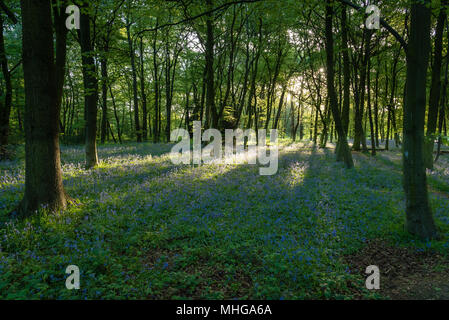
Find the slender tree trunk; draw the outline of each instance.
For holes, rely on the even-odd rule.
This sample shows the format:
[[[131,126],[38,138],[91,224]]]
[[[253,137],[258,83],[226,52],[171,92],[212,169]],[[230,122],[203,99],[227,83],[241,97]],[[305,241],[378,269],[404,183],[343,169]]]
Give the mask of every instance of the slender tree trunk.
[[[205,52],[206,60],[206,81],[207,85],[206,106],[212,116],[212,120],[211,127],[217,129],[219,120],[218,115],[215,104],[215,96],[214,73],[214,41],[213,18],[213,13],[209,13],[207,17],[206,25],[207,31],[206,48]],[[208,9],[213,9],[213,0],[206,0],[206,4]],[[206,128],[209,128],[209,119],[206,119]]]
[[[438,18],[435,37],[435,49],[432,73],[432,81],[429,100],[429,109],[427,121],[427,132],[425,142],[424,160],[425,164],[428,169],[433,169],[433,155],[435,135],[437,126],[438,113],[440,100],[441,82],[442,51],[443,33],[447,17],[445,7],[448,1],[444,0],[441,0],[441,7]]]
[[[284,100],[287,88],[287,84],[284,84],[281,95],[278,108],[276,115],[275,120],[273,127],[273,129],[278,129],[278,126],[280,117],[284,103]]]
[[[147,114],[148,116],[147,107],[147,99],[145,89],[145,77],[144,56],[143,41],[143,37],[141,37],[140,42],[140,55],[141,77],[140,75],[141,93],[142,106],[143,120],[142,127],[143,139],[145,142],[148,138],[148,121]]]
[[[111,97],[112,103],[113,106],[115,119],[116,119],[117,131],[119,142],[121,145],[122,143],[121,130],[119,117],[118,115],[115,101],[111,86],[109,84],[109,89]]]
[[[337,93],[336,95],[334,84],[334,55],[333,24],[332,17],[333,19],[333,10],[334,0],[327,0],[326,13],[326,25],[325,29],[326,37],[325,41],[326,45],[327,78],[327,85],[330,107],[331,108],[335,123],[335,127],[337,131],[340,142],[339,154],[337,154],[337,160],[344,160],[345,164],[347,168],[352,168],[354,165],[351,153],[346,139],[346,135],[343,128],[338,108]]]
[[[160,127],[159,119],[158,115],[159,115],[160,104],[159,97],[159,78],[157,58],[157,34],[158,36],[157,30],[154,34],[153,45],[153,58],[154,80],[154,86],[155,96],[154,94],[155,102],[155,111],[154,115],[153,134],[153,142],[158,144],[159,140],[159,125]],[[158,26],[158,20],[155,25]]]
[[[107,83],[108,79],[107,60],[104,56],[100,61],[101,66],[102,84],[102,111],[101,132],[101,143],[104,144],[106,139],[107,125],[108,120],[107,101],[107,97],[108,87]],[[106,55],[106,51],[105,49],[105,53]]]
[[[371,67],[371,61],[370,57],[368,61],[367,76],[367,104],[369,119],[370,126],[371,140],[371,147],[372,151],[371,152],[372,156],[376,156],[376,148],[375,131],[374,127],[372,111],[371,104],[371,91],[370,87],[371,81],[371,71],[370,73]]]
[[[441,99],[438,123],[438,148],[436,157],[434,162],[436,163],[438,160],[440,155],[441,149],[443,129],[443,126],[446,115],[447,92],[448,83],[449,63],[449,56],[448,54],[446,58],[445,71],[445,77],[442,91],[442,95],[443,95]],[[448,44],[448,48],[446,49],[449,49],[449,41]]]
[[[97,114],[98,92],[98,82],[93,54],[94,49],[91,41],[90,28],[90,17],[81,11],[80,24],[80,40],[82,57],[82,61],[84,84],[85,108],[86,124],[86,144],[85,148],[86,152],[86,168],[93,168],[98,164],[98,160],[96,143],[97,127]]]
[[[4,31],[3,13],[0,13],[0,60],[3,76],[5,83],[5,92],[0,92],[0,99],[1,99],[4,93],[4,100],[0,100],[0,141],[0,146],[4,146],[8,144],[9,131],[10,127],[10,117],[12,101],[12,88],[10,72],[8,66],[8,62],[5,50],[4,39],[3,31]]]
[[[132,81],[133,95],[134,115],[135,129],[137,142],[142,142],[142,134],[140,130],[139,110],[138,99],[137,75],[135,59],[135,53],[134,46],[130,30],[131,25],[128,21],[126,26],[128,42],[130,59],[132,71],[132,75],[133,83]]]
[[[423,159],[424,133],[424,124],[426,100],[426,78],[430,48],[430,32],[431,10],[429,6],[429,0],[419,2],[412,0],[410,33],[407,54],[407,67],[406,96],[404,110],[404,142],[403,153],[404,189],[406,197],[406,227],[409,232],[423,239],[435,238],[437,234],[428,197],[425,165]]]
[[[342,124],[344,131],[346,135],[348,134],[349,124],[350,100],[350,68],[349,53],[347,34],[347,11],[346,6],[343,6],[342,11],[342,29],[342,33],[343,67],[343,95],[342,118]]]
[[[172,117],[171,113],[172,111],[172,107],[171,86],[172,88],[171,79],[171,72],[172,64],[170,56],[169,37],[169,32],[167,32],[167,37],[165,45],[165,59],[166,57],[165,66],[165,76],[166,108],[166,122],[165,133],[166,141],[169,142],[170,140],[171,125]]]
[[[376,72],[375,87],[375,95],[374,114],[375,134],[376,147],[379,147],[379,122],[378,115],[379,111],[378,109],[379,103],[378,105],[379,99],[379,85],[380,65],[380,59],[378,59],[378,63]]]

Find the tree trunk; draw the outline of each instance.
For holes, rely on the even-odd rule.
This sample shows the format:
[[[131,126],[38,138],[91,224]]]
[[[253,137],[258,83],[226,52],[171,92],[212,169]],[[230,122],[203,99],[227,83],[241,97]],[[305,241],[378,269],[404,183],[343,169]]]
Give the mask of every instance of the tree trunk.
[[[159,115],[160,104],[159,97],[159,77],[158,73],[157,52],[157,34],[158,36],[157,29],[154,34],[153,45],[153,59],[154,83],[154,87],[155,95],[154,93],[155,105],[154,121],[153,128],[153,142],[158,144],[159,140],[159,125],[160,127],[159,119],[158,115]],[[156,21],[156,26],[158,26],[158,21]]]
[[[80,22],[80,40],[82,59],[84,86],[85,106],[86,128],[86,144],[85,148],[86,156],[86,168],[93,168],[98,164],[98,160],[96,143],[97,125],[97,114],[98,92],[98,82],[93,54],[94,49],[91,41],[90,28],[90,17],[81,11]]]
[[[334,0],[327,0],[326,13],[326,27],[325,29],[326,37],[325,41],[326,45],[327,78],[327,88],[329,97],[329,101],[335,123],[335,127],[338,133],[338,137],[340,146],[337,156],[337,160],[344,160],[345,164],[347,168],[352,168],[354,165],[351,153],[347,142],[346,135],[343,128],[338,108],[338,103],[334,85],[334,47],[332,26],[333,10]]]
[[[144,37],[141,37],[140,42],[140,56],[141,74],[140,78],[141,84],[141,94],[142,106],[143,120],[142,127],[143,139],[145,142],[148,138],[148,124],[147,113],[148,115],[147,108],[147,99],[145,89],[145,78],[144,59],[143,38]]]
[[[406,91],[404,111],[404,142],[403,153],[404,189],[406,197],[406,227],[409,232],[423,239],[435,238],[437,234],[428,198],[425,165],[423,159],[424,131],[424,124],[426,100],[426,76],[428,64],[430,47],[430,28],[431,12],[428,0],[422,2],[412,1],[410,33],[407,54],[407,70]]]
[[[433,169],[433,155],[435,135],[436,131],[440,98],[441,82],[442,51],[443,33],[446,20],[446,11],[445,6],[448,1],[442,0],[436,28],[435,41],[435,47],[434,60],[432,72],[432,82],[430,92],[428,117],[427,122],[427,132],[425,142],[424,160],[427,168]]]
[[[214,41],[213,18],[213,14],[211,13],[207,15],[207,20],[206,24],[207,30],[207,34],[205,55],[206,61],[206,78],[207,88],[206,103],[206,107],[209,111],[212,118],[211,127],[217,129],[218,129],[218,121],[219,123],[218,114],[215,104],[215,96],[214,73]],[[213,4],[212,0],[206,0],[206,4],[208,9],[213,9]],[[206,118],[206,128],[209,128],[209,120],[210,119]]]
[[[139,111],[138,98],[137,76],[137,72],[135,60],[135,52],[133,42],[130,31],[131,24],[128,21],[126,27],[129,49],[130,60],[132,71],[132,81],[133,94],[134,114],[135,130],[136,134],[137,142],[142,142],[142,135],[140,129]]]
[[[4,100],[0,102],[0,146],[4,146],[8,144],[9,130],[10,125],[9,125],[11,109],[12,101],[12,91],[11,78],[8,66],[8,62],[5,50],[3,31],[4,31],[3,18],[2,13],[0,13],[0,61],[3,75],[5,83],[5,87]],[[0,91],[0,96],[3,96],[3,92]]]
[[[59,123],[60,103],[58,106],[57,78],[54,56],[53,33],[50,1],[21,0],[22,20],[22,48],[25,90],[25,148],[26,152],[25,165],[25,194],[18,210],[19,216],[25,217],[32,214],[41,207],[53,210],[64,209],[67,205],[67,201],[63,186],[59,144]]]
[[[344,131],[347,137],[349,126],[350,99],[350,68],[349,53],[347,34],[347,11],[346,6],[343,6],[342,11],[342,33],[343,67],[343,95],[342,118],[342,124]]]
[[[106,139],[106,133],[108,129],[107,126],[108,119],[107,104],[107,97],[108,87],[107,83],[108,79],[107,61],[105,57],[104,56],[101,60],[101,64],[102,86],[102,110],[101,131],[101,143],[104,144]],[[106,55],[106,51],[105,49],[105,53]]]
[[[371,61],[370,57],[368,61],[367,76],[367,104],[369,120],[370,125],[371,141],[371,152],[372,156],[376,156],[376,147],[375,132],[373,118],[371,104],[371,92],[370,88],[371,80]]]

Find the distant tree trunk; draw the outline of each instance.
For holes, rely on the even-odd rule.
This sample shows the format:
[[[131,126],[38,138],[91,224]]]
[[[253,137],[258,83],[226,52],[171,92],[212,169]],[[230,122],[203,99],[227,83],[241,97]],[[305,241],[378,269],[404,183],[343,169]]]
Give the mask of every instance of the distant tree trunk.
[[[52,4],[54,16],[54,22],[56,37],[56,68],[57,102],[60,107],[62,103],[63,90],[66,71],[67,39],[68,30],[65,24],[66,18],[67,16],[65,12],[67,4],[67,0],[60,0],[58,6],[58,1],[52,0]]]
[[[404,138],[403,155],[404,189],[406,197],[406,227],[409,232],[423,239],[435,238],[437,234],[428,197],[425,165],[423,159],[425,108],[426,104],[426,77],[430,48],[430,30],[431,12],[429,0],[419,2],[414,0],[411,7],[411,19],[409,41],[407,52],[407,70],[406,91],[404,111]]]
[[[100,62],[101,66],[102,84],[102,106],[101,139],[101,143],[104,144],[106,139],[107,125],[108,120],[107,103],[107,97],[108,87],[107,83],[108,79],[107,60],[104,56]]]
[[[8,62],[5,50],[4,39],[3,30],[4,32],[4,24],[3,19],[2,12],[0,12],[0,60],[3,76],[5,83],[5,87],[4,100],[2,101],[0,100],[0,146],[8,145],[10,115],[11,111],[12,99],[12,89],[10,72],[8,66]],[[0,99],[1,99],[4,93],[0,91]]]
[[[97,125],[97,114],[98,92],[98,82],[94,58],[94,50],[90,33],[90,17],[82,11],[80,18],[80,41],[82,57],[82,61],[84,84],[85,107],[86,127],[86,144],[85,148],[86,152],[86,168],[93,168],[98,164],[98,160],[96,143]]]
[[[147,107],[147,99],[145,89],[145,78],[144,59],[143,38],[142,36],[140,39],[140,56],[141,74],[140,78],[141,88],[141,94],[142,106],[143,120],[142,127],[143,139],[145,142],[148,138],[148,123],[147,114],[148,116]]]
[[[126,29],[127,33],[128,42],[130,59],[132,72],[132,83],[133,93],[134,115],[135,129],[137,140],[137,142],[142,142],[142,135],[140,129],[139,111],[138,98],[137,76],[137,72],[135,60],[135,52],[133,42],[130,31],[131,24],[127,21]]]
[[[31,215],[42,206],[52,210],[64,209],[67,205],[67,200],[63,186],[59,144],[59,121],[60,105],[58,105],[58,83],[54,56],[53,33],[50,0],[21,0],[22,24],[22,49],[25,91],[25,194],[18,210],[19,216],[24,217]]]
[[[432,82],[430,92],[429,105],[429,109],[427,121],[427,132],[425,142],[424,160],[427,168],[433,169],[433,155],[435,135],[437,126],[438,113],[440,100],[441,82],[442,51],[443,33],[447,17],[446,10],[447,0],[441,0],[441,7],[438,18],[435,37],[435,49],[432,73]]]
[[[111,86],[110,87],[110,83],[109,86],[109,90],[111,95],[112,103],[113,106],[115,119],[116,119],[117,131],[119,142],[121,145],[122,143],[121,130],[119,117],[118,115],[115,101]]]
[[[446,114],[447,92],[448,83],[449,61],[449,55],[446,56],[445,73],[445,78],[442,91],[443,96],[442,96],[440,104],[440,107],[438,123],[438,148],[436,157],[434,162],[436,163],[438,161],[440,154],[442,141],[443,127],[445,120]],[[447,48],[449,51],[449,41],[448,44],[448,48]],[[449,30],[449,28],[446,29]]]
[[[214,73],[214,41],[213,18],[213,12],[207,15],[206,28],[207,28],[206,47],[205,53],[206,65],[207,90],[206,101],[206,107],[209,111],[212,118],[211,127],[217,129],[219,120],[218,115],[215,104],[215,96]],[[206,0],[206,5],[209,10],[213,8],[213,0]],[[206,128],[209,128],[209,119],[206,119]]]
[[[253,106],[253,102],[256,97],[256,82],[258,73],[259,61],[262,50],[261,45],[263,35],[262,30],[262,18],[259,18],[258,39],[258,46],[257,50],[252,67],[251,81],[249,82],[251,83],[249,92],[247,105],[248,115],[248,121],[246,127],[249,130],[252,126],[252,118],[255,113],[255,107],[256,109],[255,103]]]
[[[349,126],[350,99],[350,68],[349,53],[347,34],[347,11],[346,6],[343,6],[341,15],[342,25],[342,33],[343,67],[343,95],[342,118],[342,124],[344,131],[347,137]]]
[[[337,156],[337,160],[344,160],[345,164],[347,168],[352,168],[354,165],[351,153],[347,142],[346,135],[343,128],[338,107],[337,95],[335,91],[334,80],[334,53],[333,28],[333,10],[334,0],[327,0],[326,13],[326,25],[325,29],[326,39],[325,39],[327,70],[327,88],[329,97],[329,101],[335,123],[335,127],[338,133],[338,137],[340,146]]]
[[[279,103],[278,109],[276,114],[275,121],[273,127],[273,129],[278,129],[278,126],[280,117],[284,103],[284,100],[287,89],[287,84],[285,83],[282,88],[282,91]]]
[[[379,85],[380,65],[380,59],[378,59],[378,63],[376,72],[375,87],[375,94],[374,113],[375,135],[376,147],[379,147],[379,122],[378,115],[379,111],[378,109],[379,103],[378,105],[379,97]]]
[[[167,142],[171,141],[170,140],[171,127],[172,117],[172,106],[174,85],[178,55],[177,48],[175,48],[175,52],[173,55],[173,59],[171,59],[170,52],[169,31],[167,28],[167,32],[165,46],[165,74],[166,112],[166,118],[165,137]]]
[[[157,53],[157,34],[158,36],[157,29],[154,34],[153,45],[153,57],[154,87],[155,95],[154,93],[155,105],[154,121],[153,128],[153,142],[158,144],[159,140],[159,134],[160,128],[159,130],[160,125],[159,118],[160,109],[159,92],[159,76],[158,72]],[[156,21],[156,28],[158,25],[158,21]]]
[[[371,101],[371,91],[370,87],[371,83],[371,76],[370,78],[371,71],[370,73],[371,67],[371,60],[370,57],[368,61],[367,76],[367,104],[369,120],[370,125],[371,141],[371,150],[372,156],[376,156],[376,147],[375,132],[373,119]]]
[[[397,54],[395,55],[393,64],[392,73],[391,89],[390,102],[388,106],[388,121],[387,130],[388,128],[387,137],[387,151],[390,137],[395,139],[395,143],[398,148],[399,144],[399,139],[397,131],[396,119],[395,114],[395,103],[397,83],[397,67],[399,59],[401,48],[398,48]],[[390,135],[391,132],[391,137]]]
[[[364,29],[364,54],[362,58],[362,64],[360,70],[360,84],[359,88],[360,92],[360,100],[358,108],[356,108],[355,117],[355,125],[354,130],[355,128],[354,147],[353,145],[354,150],[360,150],[360,142],[362,145],[362,149],[364,152],[367,151],[366,140],[366,134],[363,128],[364,109],[365,99],[366,72],[368,60],[370,57],[370,45],[372,34],[371,30]]]

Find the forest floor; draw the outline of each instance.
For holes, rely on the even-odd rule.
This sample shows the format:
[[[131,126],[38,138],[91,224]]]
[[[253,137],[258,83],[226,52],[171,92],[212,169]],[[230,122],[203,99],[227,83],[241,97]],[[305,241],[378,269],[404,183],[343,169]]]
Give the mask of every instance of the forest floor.
[[[199,167],[172,164],[168,155],[171,145],[133,144],[99,146],[100,166],[87,172],[83,167],[84,150],[82,146],[62,148],[63,173],[65,190],[77,202],[67,210],[56,214],[44,210],[25,221],[10,220],[6,215],[16,206],[24,191],[24,158],[0,162],[0,298],[59,299],[193,299],[380,299],[449,299],[449,155],[442,156],[433,172],[429,172],[430,199],[441,239],[423,243],[404,232],[404,195],[401,182],[401,156],[399,151],[381,152],[374,158],[367,154],[354,153],[355,169],[347,171],[336,161],[332,146],[327,149],[317,149],[306,143],[285,144],[281,147],[278,174],[271,176],[259,176],[259,166],[210,164]],[[376,291],[365,290],[365,268],[370,265],[377,265],[381,273],[381,289]],[[65,289],[66,266],[76,264],[81,269],[81,290]]]

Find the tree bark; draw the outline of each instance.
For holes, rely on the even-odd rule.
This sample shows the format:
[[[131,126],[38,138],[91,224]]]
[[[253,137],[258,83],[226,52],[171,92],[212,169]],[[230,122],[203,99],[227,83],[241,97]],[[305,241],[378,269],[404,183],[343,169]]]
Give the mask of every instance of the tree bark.
[[[334,47],[332,26],[333,10],[334,0],[327,0],[326,11],[326,18],[325,16],[326,24],[325,31],[326,37],[325,41],[326,45],[327,78],[327,86],[330,106],[331,108],[335,123],[335,127],[337,131],[340,142],[339,154],[337,154],[337,160],[344,160],[345,164],[347,168],[353,168],[354,165],[351,153],[346,139],[346,135],[343,128],[338,108],[337,95],[335,91],[334,80]]]
[[[427,121],[427,132],[425,142],[424,160],[425,164],[428,169],[433,169],[433,155],[435,135],[437,126],[438,113],[440,100],[441,82],[442,51],[443,33],[446,20],[446,11],[445,6],[448,1],[442,0],[440,4],[441,6],[436,27],[434,60],[432,72],[432,81],[429,100],[429,109]]]
[[[24,217],[31,215],[42,207],[52,210],[64,209],[67,205],[67,200],[62,181],[62,173],[60,159],[59,136],[59,122],[60,104],[58,104],[58,87],[56,69],[54,58],[54,52],[51,7],[49,0],[21,0],[22,20],[22,49],[25,89],[25,149],[26,153],[25,160],[25,194],[18,210],[19,216]]]
[[[4,31],[3,18],[2,14],[0,12],[0,59],[1,67],[5,83],[4,99],[2,102],[0,98],[0,146],[4,146],[8,144],[9,131],[10,127],[10,117],[12,102],[12,88],[10,72],[8,66],[8,62],[5,50],[3,31]],[[0,92],[0,96],[2,96],[4,92]]]
[[[144,59],[143,38],[144,37],[141,37],[140,42],[140,56],[141,74],[140,78],[141,86],[141,90],[142,110],[143,118],[142,127],[143,139],[145,142],[148,138],[148,120],[147,115],[148,117],[147,106],[147,99],[145,89],[145,76]]]
[[[211,128],[218,129],[218,124],[219,120],[218,115],[215,104],[215,96],[214,73],[214,40],[213,19],[213,15],[211,12],[207,17],[206,26],[207,30],[206,45],[205,55],[206,63],[206,81],[207,85],[206,106],[212,118],[211,124]],[[213,0],[206,0],[207,9],[211,9],[213,6]],[[209,120],[210,119],[206,118],[206,128],[209,128]]]
[[[86,143],[85,147],[86,159],[86,168],[94,168],[98,163],[96,140],[97,128],[97,114],[98,92],[98,82],[95,65],[94,56],[94,49],[91,41],[90,26],[90,17],[86,13],[82,11],[80,17],[80,40],[82,59],[82,64],[84,84],[85,117],[86,119]]]
[[[344,131],[346,135],[348,134],[349,124],[350,100],[350,67],[348,42],[347,33],[347,11],[346,6],[343,6],[341,16],[342,31],[343,69],[343,95],[342,118],[342,124]]]
[[[135,59],[135,52],[130,30],[131,24],[127,21],[126,29],[127,33],[128,42],[129,48],[130,61],[132,70],[132,82],[133,94],[134,114],[135,130],[137,142],[142,142],[142,134],[140,130],[139,110],[138,99],[137,75]]]
[[[430,29],[431,11],[428,5],[430,0],[420,2],[412,0],[410,33],[407,54],[407,70],[406,91],[404,111],[404,137],[403,156],[404,188],[406,199],[406,227],[409,232],[423,239],[436,238],[437,232],[429,203],[427,186],[425,165],[423,159],[424,131],[424,124],[426,100],[426,76],[428,64],[430,47]]]

